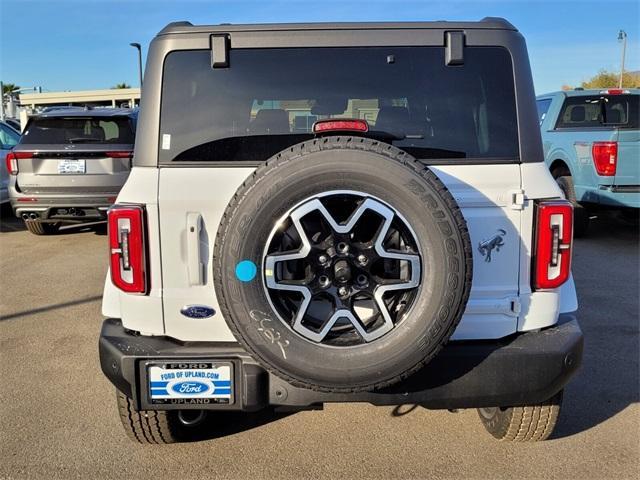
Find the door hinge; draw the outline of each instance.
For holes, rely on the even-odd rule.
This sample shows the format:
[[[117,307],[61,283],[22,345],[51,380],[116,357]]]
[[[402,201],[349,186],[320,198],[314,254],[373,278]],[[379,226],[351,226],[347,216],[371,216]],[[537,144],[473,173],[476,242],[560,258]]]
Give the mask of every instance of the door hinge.
[[[228,34],[215,34],[210,36],[211,48],[211,68],[225,68],[229,67],[229,59],[230,39]]]
[[[521,303],[519,297],[513,297],[511,298],[510,299],[510,309],[512,313],[516,316],[518,316],[521,312]]]
[[[524,190],[520,189],[521,190],[512,190],[509,192],[510,198],[510,208],[516,210],[521,210],[524,208],[525,200],[525,194]]]
[[[464,64],[464,57],[465,35],[464,31],[447,31],[445,34],[445,43],[446,47],[445,54],[445,62],[446,66],[456,66]]]

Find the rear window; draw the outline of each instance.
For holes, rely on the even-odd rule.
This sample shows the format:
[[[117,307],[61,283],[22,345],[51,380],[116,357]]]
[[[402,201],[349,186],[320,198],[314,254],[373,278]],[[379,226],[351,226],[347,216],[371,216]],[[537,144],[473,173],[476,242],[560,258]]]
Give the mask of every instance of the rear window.
[[[639,128],[640,116],[640,95],[630,95],[607,95],[577,96],[567,97],[558,118],[556,128],[600,128],[608,126],[623,128]]]
[[[134,135],[131,118],[124,117],[67,117],[33,118],[29,123],[22,137],[21,144],[134,144]]]
[[[542,125],[542,122],[543,123],[549,108],[552,101],[552,99],[540,99],[542,100],[537,100],[536,104],[537,108],[539,124]]]
[[[356,118],[366,120],[370,126],[370,134],[403,149],[420,159],[468,158],[517,160],[519,153],[512,63],[507,49],[493,47],[468,47],[465,51],[465,62],[463,66],[446,67],[443,47],[369,47],[347,48],[230,49],[230,68],[212,69],[210,51],[174,51],[165,58],[163,78],[159,162],[180,161],[261,161],[294,144],[312,137],[312,126],[317,120],[329,118]]]

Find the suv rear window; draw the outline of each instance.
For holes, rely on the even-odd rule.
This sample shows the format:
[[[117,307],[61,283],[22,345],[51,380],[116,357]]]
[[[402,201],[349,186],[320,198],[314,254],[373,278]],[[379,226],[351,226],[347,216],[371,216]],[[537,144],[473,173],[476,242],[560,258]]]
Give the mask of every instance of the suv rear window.
[[[621,128],[639,128],[640,116],[640,95],[607,95],[575,96],[567,97],[558,118],[556,128],[601,128],[605,126],[613,126]]]
[[[129,117],[52,117],[32,118],[26,128],[20,143],[27,144],[134,144],[134,136],[132,121]]]
[[[294,144],[312,137],[312,126],[316,120],[329,118],[356,118],[368,120],[371,136],[376,136],[422,159],[468,158],[517,160],[519,153],[512,63],[508,51],[498,47],[466,47],[464,65],[446,67],[443,47],[367,47],[348,48],[230,49],[230,68],[212,69],[210,50],[174,51],[166,57],[164,66],[159,151],[159,162],[180,161],[261,161]]]

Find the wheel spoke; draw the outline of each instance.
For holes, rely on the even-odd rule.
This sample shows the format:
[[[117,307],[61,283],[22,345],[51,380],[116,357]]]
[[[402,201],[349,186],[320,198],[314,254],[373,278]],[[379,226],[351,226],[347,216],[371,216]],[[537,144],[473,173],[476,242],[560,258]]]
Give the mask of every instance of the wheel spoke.
[[[408,242],[417,245],[410,229],[404,223],[405,231],[393,224],[396,215],[395,211],[381,202],[365,195],[357,194],[360,198],[353,211],[345,222],[339,223],[322,202],[322,197],[312,198],[291,210],[288,216],[302,242],[298,251],[282,251],[264,256],[264,274],[267,290],[296,292],[303,298],[297,310],[286,317],[293,319],[290,325],[293,330],[312,341],[323,343],[340,318],[348,320],[364,342],[370,342],[389,332],[395,326],[393,317],[388,310],[383,297],[389,292],[400,290],[409,290],[419,286],[421,275],[421,256],[413,251],[385,249],[384,242],[391,228],[395,228],[389,241],[396,243]],[[353,305],[353,295],[370,295],[383,320],[382,324],[369,331],[355,313]],[[315,295],[323,295],[333,299],[334,310],[318,329],[312,329],[305,325],[305,316]],[[306,232],[301,219],[313,212],[319,212],[333,232],[333,241],[329,240],[324,246],[312,245],[310,239],[318,232]],[[380,217],[380,225],[371,243],[352,242],[353,230],[368,210]],[[277,278],[283,274],[277,263],[297,260],[305,262],[305,270],[315,272],[312,279],[287,279]],[[388,260],[399,262],[403,271],[405,266],[409,266],[409,274],[401,274],[401,278],[381,278],[372,274],[372,264]],[[358,261],[358,255],[367,258]],[[285,224],[286,216],[279,225]],[[318,283],[317,278],[322,278],[322,283]],[[342,191],[335,194],[346,195]],[[273,239],[273,231],[268,243]]]

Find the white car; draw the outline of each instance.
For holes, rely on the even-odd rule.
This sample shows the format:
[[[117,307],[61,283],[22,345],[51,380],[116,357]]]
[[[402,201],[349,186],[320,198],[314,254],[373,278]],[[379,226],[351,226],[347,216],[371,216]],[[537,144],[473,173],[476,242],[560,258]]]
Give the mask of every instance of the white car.
[[[581,364],[583,339],[575,315],[577,300],[571,274],[572,210],[544,164],[531,74],[523,36],[506,20],[490,18],[468,23],[301,24],[193,26],[185,21],[167,26],[151,43],[131,173],[108,216],[110,268],[103,295],[104,322],[99,345],[102,370],[115,386],[122,422],[131,439],[145,443],[166,443],[187,439],[201,428],[216,428],[204,417],[269,408],[310,409],[331,402],[367,402],[377,405],[419,404],[434,409],[477,408],[485,428],[499,440],[542,441],[554,431],[564,387]]]
[[[9,200],[8,191],[9,177],[5,159],[10,150],[17,144],[20,138],[20,133],[12,127],[7,122],[0,121],[0,205],[8,202]]]

